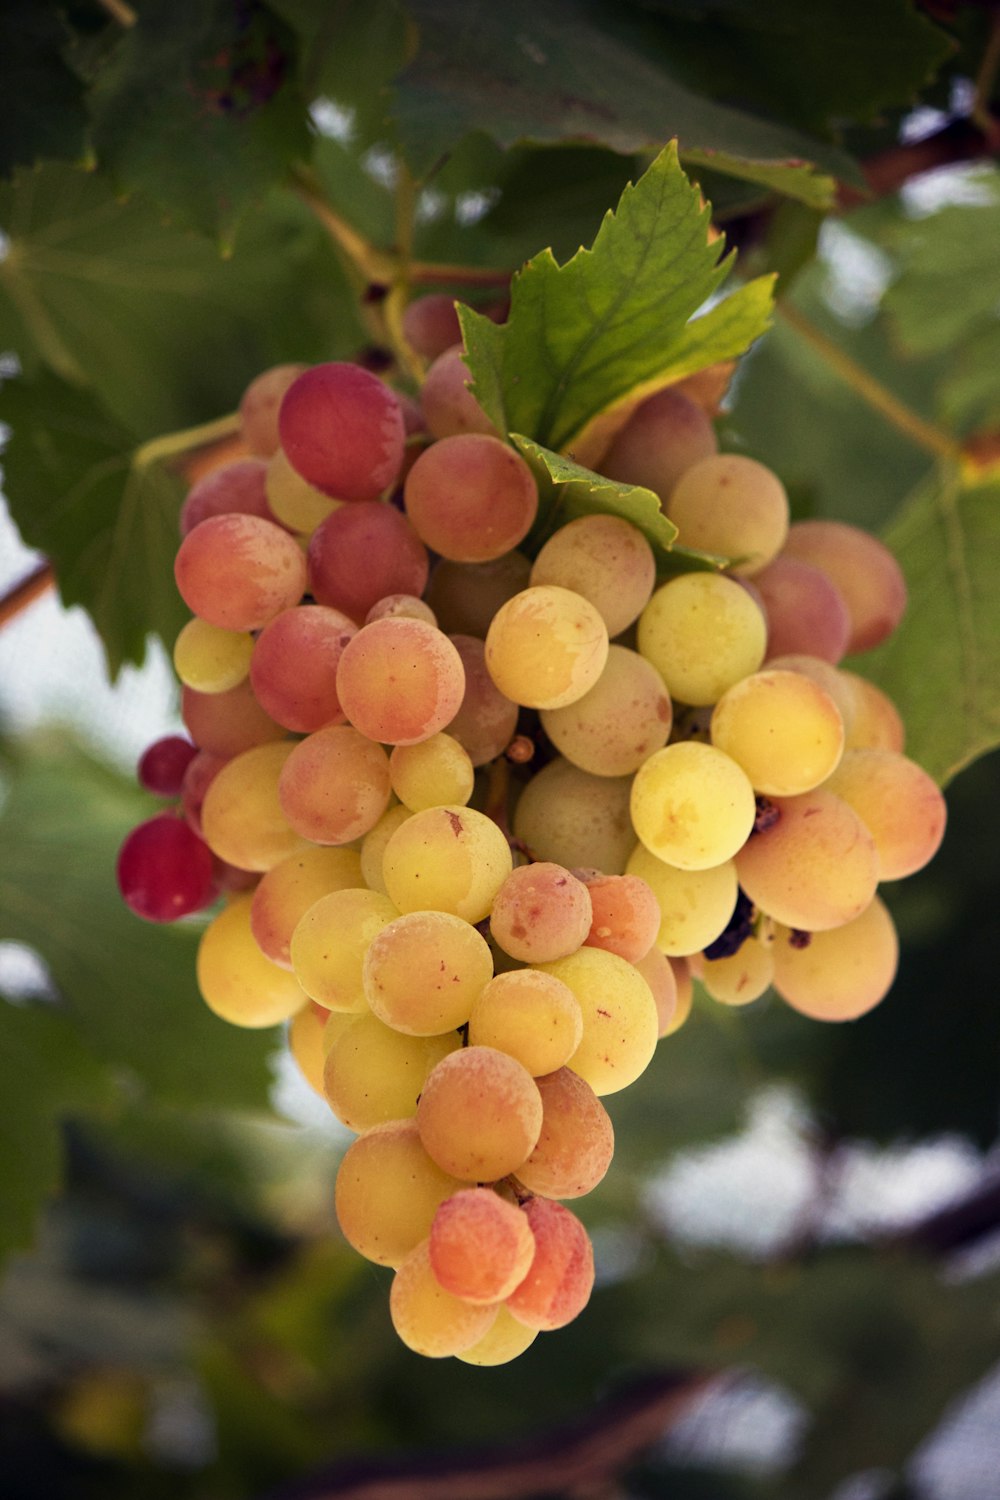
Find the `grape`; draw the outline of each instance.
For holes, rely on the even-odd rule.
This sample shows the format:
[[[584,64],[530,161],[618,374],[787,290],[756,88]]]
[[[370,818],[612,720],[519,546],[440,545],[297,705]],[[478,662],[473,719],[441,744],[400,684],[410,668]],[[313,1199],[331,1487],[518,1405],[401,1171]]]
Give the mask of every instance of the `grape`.
[[[662,679],[654,666],[642,656],[622,646],[611,643],[604,671],[587,693],[566,707],[541,710],[541,723],[550,740],[565,757],[584,770],[600,776],[623,776],[635,772],[652,753],[666,744],[672,723],[672,705]]]
[[[484,1336],[468,1349],[459,1352],[455,1357],[462,1362],[473,1365],[491,1367],[507,1363],[526,1351],[537,1337],[539,1331],[518,1323],[504,1305],[497,1310],[496,1319]]]
[[[472,1046],[452,1052],[437,1064],[427,1079],[417,1107],[417,1121],[422,1143],[430,1156],[444,1170],[468,1182],[493,1182],[519,1169],[538,1141],[542,1122],[542,1100],[531,1074],[515,1059],[491,1047]]]
[[[383,928],[374,938],[365,956],[363,972],[364,992],[374,1014],[397,1031],[416,1036],[430,1036],[453,1030],[467,1023],[475,1000],[494,974],[490,947],[474,926],[446,912],[420,911],[404,914]]]
[[[847,751],[824,787],[848,803],[856,812],[876,842],[880,881],[901,879],[924,867],[938,850],[944,834],[947,814],[945,799],[933,779],[913,761],[893,750],[856,749]]]
[[[771,984],[774,974],[774,959],[771,945],[752,935],[743,941],[735,954],[710,959],[706,954],[701,963],[699,976],[708,994],[718,1002],[733,1006],[748,1004],[762,996]]]
[[[658,1022],[658,1036],[661,1038],[672,1030],[675,1014],[678,1008],[678,987],[674,969],[669,959],[654,946],[646,955],[635,963],[635,967],[649,985],[656,1005]]]
[[[250,676],[256,698],[271,718],[288,730],[307,734],[331,724],[342,723],[345,717],[335,690],[339,660],[349,640],[357,633],[357,626],[341,611],[318,605],[300,605],[282,612],[266,625],[254,644],[250,666]]]
[[[181,537],[185,537],[203,521],[214,516],[237,513],[256,516],[274,523],[278,522],[268,503],[266,489],[266,464],[257,458],[235,460],[214,469],[196,482],[188,492],[180,511],[179,526]]]
[[[567,984],[580,1004],[583,1020],[583,1038],[568,1064],[600,1096],[625,1088],[643,1073],[654,1053],[658,1028],[656,1008],[650,988],[634,967],[616,955],[586,946],[573,954],[538,967]]]
[[[384,813],[375,826],[364,838],[361,848],[361,867],[364,883],[371,889],[388,895],[383,876],[383,860],[385,848],[396,829],[412,815],[410,809],[395,803]]]
[[[286,736],[284,728],[274,722],[257,701],[248,678],[225,692],[206,694],[184,686],[181,695],[181,714],[191,737],[201,749],[217,756],[227,758],[258,745],[284,740]]]
[[[390,1292],[390,1312],[394,1328],[404,1344],[415,1352],[431,1358],[441,1358],[460,1353],[485,1337],[497,1315],[497,1307],[472,1304],[444,1290],[435,1278],[430,1263],[428,1242],[424,1241],[408,1255],[398,1268]]]
[[[583,771],[559,757],[535,775],[521,793],[514,815],[514,832],[536,858],[554,861],[568,867],[594,865],[611,874],[623,871],[635,841],[629,814],[631,778],[598,777]]]
[[[512,957],[530,964],[563,957],[579,949],[588,934],[592,918],[592,904],[587,887],[564,867],[550,862],[538,862],[514,869],[497,892],[490,917],[490,933],[495,942]]]
[[[310,539],[308,551],[309,588],[317,603],[341,610],[353,620],[360,621],[388,594],[403,593],[419,596],[427,583],[429,568],[428,552],[405,517],[391,505],[369,502],[339,508],[317,526]]]
[[[636,620],[652,594],[655,581],[655,562],[650,544],[641,532],[621,517],[600,514],[580,517],[559,528],[546,542],[539,552],[531,570],[530,581],[533,586],[552,585],[568,589],[586,598],[604,619],[609,637],[616,636]]]
[[[347,502],[374,501],[396,478],[402,464],[405,438],[403,418],[396,396],[374,375],[354,364],[329,362],[312,367],[296,379],[282,399],[278,422],[280,443],[291,465],[307,482],[330,496]]]
[[[268,870],[300,848],[302,839],[289,822],[279,800],[279,779],[293,750],[290,743],[257,746],[236,756],[221,768],[208,787],[201,811],[202,834],[207,844],[220,858],[242,869],[260,871]]]
[[[397,1267],[420,1242],[428,1237],[437,1206],[463,1186],[459,1180],[442,1171],[425,1153],[414,1119],[388,1121],[363,1133],[345,1152],[337,1174],[335,1194],[336,1215],[345,1238],[361,1255],[379,1264]]]
[[[844,749],[881,749],[902,752],[905,745],[905,728],[899,712],[886,694],[866,679],[842,668],[839,673],[843,689],[849,697],[851,709]]]
[[[601,616],[587,600],[569,590],[551,585],[528,588],[503,605],[495,616],[486,635],[486,664],[496,685],[512,701],[534,708],[557,708],[575,701],[593,686],[603,670],[608,655],[608,635]]]
[[[631,814],[636,833],[648,850],[662,860],[684,870],[709,869],[731,859],[747,840],[756,818],[756,803],[751,782],[738,764],[717,747],[689,741],[666,746],[647,759],[634,777],[631,799]]]
[[[530,1270],[522,1283],[507,1300],[506,1306],[515,1319],[532,1328],[550,1330],[565,1326],[582,1311],[589,1299],[594,1279],[593,1251],[587,1232],[573,1213],[562,1205],[536,1196],[525,1205],[524,1210],[535,1240],[535,1253]]]
[[[328,1051],[324,1074],[324,1091],[334,1113],[345,1126],[359,1132],[388,1121],[412,1117],[430,1071],[462,1043],[456,1032],[435,1036],[404,1035],[369,1013],[357,1015]]]
[[[171,813],[162,813],[134,828],[127,836],[119,851],[116,870],[119,889],[125,902],[134,913],[148,921],[169,922],[204,908],[214,897],[214,870],[210,851],[188,824]]]
[[[176,556],[174,569],[178,590],[193,614],[224,630],[249,631],[259,629],[283,609],[297,603],[306,587],[306,563],[297,541],[274,523],[253,515],[229,514],[207,518],[185,537]]]
[[[665,1029],[661,1033],[661,1037],[674,1034],[685,1024],[691,1014],[693,1003],[693,983],[690,960],[682,957],[671,957],[668,961],[674,973],[677,992],[677,999],[674,1013]]]
[[[679,478],[695,464],[716,454],[718,446],[714,430],[704,410],[680,390],[669,387],[647,398],[634,411],[616,437],[602,460],[601,472],[611,479],[645,487],[659,496],[664,505]]]
[[[855,811],[832,792],[819,788],[796,797],[774,800],[780,816],[771,826],[755,834],[735,858],[740,884],[752,902],[784,925],[812,932],[842,925],[861,913],[874,896],[878,877],[878,859],[874,841]]]
[[[392,789],[406,807],[413,811],[446,804],[465,805],[471,797],[474,786],[474,768],[469,755],[456,739],[449,734],[441,732],[415,745],[396,745],[390,755],[389,761]]]
[[[307,1004],[294,1015],[289,1025],[288,1040],[289,1050],[303,1077],[313,1091],[322,1097],[325,1056],[323,1036],[328,1012],[312,1004]]]
[[[220,1018],[238,1026],[257,1029],[272,1026],[288,1019],[308,1003],[308,997],[294,976],[265,957],[254,940],[250,923],[251,895],[247,893],[235,897],[212,921],[203,933],[198,950],[196,967],[198,987],[207,1005]]]
[[[525,1277],[532,1262],[535,1246],[528,1220],[522,1211],[488,1188],[464,1188],[445,1200],[436,1210],[429,1237],[429,1258],[434,1275],[441,1286],[454,1295],[474,1304],[493,1304],[509,1296]]]
[[[334,725],[314,732],[292,748],[280,778],[279,793],[281,806],[288,823],[303,837],[320,844],[345,844],[363,836],[373,828],[387,808],[390,795],[389,759],[382,747],[348,725]]]
[[[214,694],[227,691],[237,686],[247,678],[254,645],[253,637],[248,633],[221,629],[195,617],[183,627],[175,642],[173,653],[174,668],[182,683],[201,693]]]
[[[836,705],[844,724],[846,749],[855,718],[857,696],[845,672],[822,659],[806,654],[789,654],[784,656],[769,658],[766,664],[766,670],[796,672],[809,678],[831,698]]]
[[[611,952],[635,965],[654,947],[660,927],[661,919],[659,904],[651,887],[637,875],[608,875],[599,872],[583,877],[592,901],[592,923],[584,944]]]
[[[716,363],[679,380],[676,389],[687,396],[711,416],[718,416],[736,368],[735,359]]]
[[[292,969],[290,946],[295,927],[311,906],[323,896],[338,890],[359,888],[362,882],[361,859],[355,851],[341,848],[306,847],[299,849],[272,867],[261,880],[254,893],[251,911],[251,926],[256,941],[264,954],[285,969]]]
[[[482,433],[468,433],[442,439],[428,448],[417,458],[404,483],[404,502],[408,518],[424,544],[443,557],[462,563],[475,563],[493,560],[516,548],[532,527],[538,508],[538,489],[527,463],[501,439]]]
[[[421,599],[415,595],[403,593],[395,593],[387,595],[371,606],[363,622],[367,624],[379,619],[391,617],[401,617],[421,620],[433,626],[437,626],[437,620],[432,609]]]
[[[790,527],[784,550],[786,555],[815,566],[828,576],[842,595],[851,619],[851,634],[847,649],[852,654],[875,647],[895,630],[905,610],[907,598],[906,583],[899,565],[887,547],[871,534],[849,524],[827,520],[798,521]]]
[[[217,756],[204,751],[197,751],[184,774],[181,791],[181,804],[185,819],[194,832],[201,836],[201,812],[205,796],[212,781],[227,761],[226,757]]]
[[[461,706],[466,683],[460,655],[440,630],[418,620],[399,617],[382,619],[363,627],[345,648],[338,668],[337,688],[343,708],[352,724],[371,739],[390,744],[415,744],[428,739],[449,725]]]
[[[536,1080],[543,1106],[542,1130],[534,1150],[517,1172],[518,1180],[530,1191],[554,1199],[576,1198],[592,1191],[605,1176],[614,1154],[614,1133],[610,1117],[591,1087],[569,1067],[562,1068]]]
[[[498,974],[487,983],[473,1003],[469,1021],[468,1037],[471,1044],[495,1048],[515,1058],[534,1077],[554,1072],[568,1063],[582,1041],[583,1021],[580,1006],[573,993],[562,980],[532,968],[521,968]]]
[[[679,544],[732,559],[729,570],[738,575],[751,577],[775,558],[785,541],[789,524],[788,500],[783,484],[771,470],[747,456],[731,454],[719,454],[704,459],[684,471],[663,506],[669,518],[679,527]]]
[[[317,526],[344,503],[332,498],[310,484],[292,467],[283,451],[279,448],[273,454],[267,467],[265,485],[268,504],[274,518],[283,525],[300,534],[311,535]]]
[[[790,654],[807,654],[818,657],[832,664],[838,663],[846,652],[850,635],[850,616],[842,596],[831,580],[817,568],[790,556],[779,555],[754,576],[753,582],[760,595],[768,623],[768,657]]]
[[[197,747],[188,740],[177,734],[160,738],[147,747],[140,758],[137,769],[137,779],[144,789],[158,796],[173,798],[180,796],[185,773],[198,753]]]
[[[834,700],[810,678],[798,672],[770,669],[753,674],[728,689],[716,705],[711,720],[712,743],[742,767],[756,791],[767,795],[790,796],[807,791],[825,781],[839,762],[844,746],[844,722]]]
[[[713,705],[727,688],[758,669],[764,659],[767,626],[763,615],[749,593],[733,579],[705,571],[679,575],[658,589],[640,616],[638,630],[638,650],[659,672],[672,699],[696,706]]]
[[[519,712],[518,706],[501,693],[490,676],[485,661],[485,646],[483,640],[457,633],[450,638],[462,662],[465,676],[465,688],[461,706],[447,727],[448,732],[464,747],[474,766],[484,765],[503,752],[515,734]]]
[[[831,1021],[854,1020],[872,1010],[886,995],[894,979],[898,960],[898,942],[892,920],[882,901],[877,896],[861,914],[846,924],[828,931],[810,934],[807,945],[802,945],[800,936],[779,925],[773,945],[774,988],[791,1007],[812,1019]]]
[[[514,551],[490,562],[477,564],[454,563],[444,558],[435,565],[426,593],[426,601],[434,610],[440,628],[447,633],[456,633],[483,639],[494,616],[503,604],[527,587],[532,567],[530,560],[520,552]]]
[[[659,905],[661,921],[656,943],[660,951],[672,958],[699,952],[717,939],[727,926],[736,906],[738,887],[735,865],[731,860],[703,870],[683,870],[663,862],[640,844],[628,858],[627,873],[638,876],[651,887]]]
[[[471,433],[487,434],[499,437],[497,430],[467,386],[472,377],[464,360],[464,349],[460,343],[440,354],[430,366],[420,393],[420,403],[427,426],[433,437],[440,440],[455,435]]]
[[[284,396],[291,385],[308,368],[305,364],[287,363],[271,367],[251,381],[241,399],[239,409],[243,439],[251,451],[266,458],[275,452],[279,445],[278,424],[278,412]]]
[[[367,1012],[368,1008],[363,985],[363,962],[368,946],[380,930],[400,914],[387,897],[376,892],[359,888],[337,890],[322,897],[311,906],[294,929],[290,945],[290,956],[297,979],[310,997],[333,1011]]]
[[[432,360],[461,341],[462,335],[454,297],[444,293],[419,296],[407,305],[402,314],[402,330],[404,338],[422,358]]]
[[[443,806],[413,814],[391,835],[383,855],[383,877],[389,896],[401,912],[428,910],[448,912],[472,924],[488,916],[496,894],[512,867],[511,849],[499,827],[483,814],[470,808]]]

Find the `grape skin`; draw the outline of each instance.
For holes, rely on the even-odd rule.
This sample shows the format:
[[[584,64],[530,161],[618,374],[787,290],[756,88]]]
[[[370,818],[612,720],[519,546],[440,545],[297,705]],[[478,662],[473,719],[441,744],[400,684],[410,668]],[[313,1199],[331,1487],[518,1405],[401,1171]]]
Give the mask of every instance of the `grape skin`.
[[[390,1312],[394,1328],[404,1344],[415,1352],[431,1358],[441,1358],[461,1353],[480,1341],[486,1334],[497,1316],[497,1306],[479,1306],[454,1296],[442,1287],[434,1275],[429,1256],[429,1241],[424,1241],[399,1265],[390,1292]]]
[[[251,895],[244,894],[235,897],[213,920],[205,930],[199,944],[196,965],[198,987],[206,1004],[218,1017],[235,1025],[255,1029],[273,1026],[288,1019],[307,1004],[309,998],[294,976],[265,957],[254,940],[250,921]]]
[[[461,706],[465,689],[464,669],[457,650],[441,631],[419,620],[391,616],[364,626],[345,648],[337,672],[337,691],[349,721],[369,739],[392,745],[412,745],[431,738],[451,723]]]
[[[539,1139],[533,1151],[517,1172],[518,1180],[531,1191],[553,1199],[577,1198],[591,1192],[605,1176],[614,1154],[614,1134],[610,1117],[591,1087],[572,1068],[564,1067],[536,1080],[543,1102],[543,1120]]]
[[[534,708],[559,708],[577,700],[595,684],[604,668],[608,653],[608,634],[601,616],[585,598],[567,589],[550,585],[529,587],[502,606],[493,619],[485,638],[486,665],[498,688],[512,701]]]
[[[293,468],[312,485],[335,499],[351,502],[374,501],[395,479],[402,465],[405,437],[403,417],[396,395],[376,377],[354,364],[331,362],[307,369],[286,391],[279,410],[278,425],[281,446]]]
[[[488,1188],[465,1188],[445,1200],[435,1214],[429,1237],[429,1260],[438,1283],[454,1295],[475,1304],[495,1304],[510,1295],[525,1277],[533,1260],[535,1245],[527,1217],[516,1207]]]
[[[634,778],[630,805],[633,824],[640,840],[657,858],[684,870],[710,869],[731,859],[744,845],[754,825],[757,807],[749,778],[734,760],[716,747],[689,741],[667,746],[646,759]]]
[[[796,1011],[818,1021],[849,1021],[861,1017],[882,1001],[894,980],[898,959],[898,943],[893,922],[883,902],[876,896],[865,910],[851,922],[824,932],[813,933],[806,947],[793,942],[790,930],[778,926],[774,944],[774,986],[778,994]]]
[[[532,1077],[517,1060],[491,1047],[471,1046],[447,1055],[428,1076],[417,1107],[417,1121],[423,1146],[442,1169],[468,1182],[494,1182],[517,1170],[535,1148],[541,1129],[543,1112],[541,1096]]]
[[[442,1171],[427,1154],[422,1145],[414,1118],[384,1122],[363,1133],[350,1145],[341,1162],[336,1178],[335,1205],[338,1222],[347,1241],[364,1257],[379,1264],[396,1267],[428,1236],[438,1205],[464,1186],[460,1180]]]
[[[252,514],[224,514],[205,519],[185,537],[176,555],[174,571],[178,590],[192,613],[221,629],[242,632],[258,630],[282,610],[298,602],[306,586],[306,563],[297,541],[277,525]]]

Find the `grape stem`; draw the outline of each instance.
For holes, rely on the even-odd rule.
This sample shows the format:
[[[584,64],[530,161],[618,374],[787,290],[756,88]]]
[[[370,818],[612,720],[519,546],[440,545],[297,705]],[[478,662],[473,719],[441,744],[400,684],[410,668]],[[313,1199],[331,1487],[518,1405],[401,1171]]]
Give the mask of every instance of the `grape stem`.
[[[51,562],[43,561],[11,587],[0,599],[0,627],[7,624],[56,583]]]

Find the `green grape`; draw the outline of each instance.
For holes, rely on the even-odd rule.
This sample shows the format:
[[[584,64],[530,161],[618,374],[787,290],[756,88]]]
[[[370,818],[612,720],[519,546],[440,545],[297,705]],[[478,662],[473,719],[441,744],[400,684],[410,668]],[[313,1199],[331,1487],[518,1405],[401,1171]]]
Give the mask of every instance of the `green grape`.
[[[513,823],[515,836],[531,851],[534,858],[555,862],[568,867],[596,867],[610,874],[622,872],[636,840],[628,811],[632,782],[630,777],[613,778],[593,775],[581,770],[563,758],[556,758],[534,776],[521,793],[515,809]]]
[[[655,562],[650,544],[642,533],[623,518],[601,514],[580,517],[559,528],[542,547],[531,569],[530,582],[532,586],[553,585],[573,591],[588,600],[604,619],[609,637],[618,635],[636,620],[650,598],[655,582]]]
[[[658,1029],[656,1007],[648,984],[633,966],[614,954],[585,946],[573,954],[538,967],[564,982],[579,1002],[583,1019],[583,1037],[568,1065],[588,1083],[597,1095],[606,1095],[626,1087],[641,1075],[653,1057]]]
[[[567,985],[551,975],[529,967],[498,974],[487,983],[474,1001],[469,1019],[469,1043],[497,1049],[515,1058],[534,1077],[556,1071],[569,1061],[583,1038],[583,1020],[580,1005]]]
[[[563,1067],[536,1080],[543,1103],[542,1129],[534,1150],[517,1172],[518,1180],[531,1191],[553,1200],[581,1197],[593,1190],[606,1174],[614,1153],[614,1134],[610,1117],[591,1087],[571,1068]]]
[[[781,923],[797,929],[814,932],[843,925],[861,913],[874,896],[878,878],[878,858],[874,841],[855,811],[832,792],[819,788],[792,798],[776,799],[777,821],[753,835],[738,854],[735,861],[741,887],[754,904]]]
[[[559,708],[580,698],[598,681],[608,656],[608,633],[599,612],[582,596],[564,588],[546,585],[527,588],[503,605],[494,617],[486,636],[486,665],[497,687],[509,699],[524,706],[539,708]]]
[[[874,839],[878,857],[880,881],[901,879],[923,868],[935,854],[944,836],[947,814],[945,798],[932,778],[918,764],[891,749],[855,749],[847,751],[824,787],[844,800],[854,809]]]
[[[705,870],[683,870],[663,862],[639,844],[628,858],[627,873],[640,877],[653,891],[659,904],[661,919],[655,945],[668,957],[679,957],[699,952],[717,939],[726,928],[735,909],[738,893],[738,884],[735,864],[731,860]]]
[[[727,690],[714,708],[711,723],[712,742],[741,766],[756,791],[770,796],[792,796],[812,789],[826,779],[839,762],[844,746],[844,723],[835,701],[810,678],[798,672],[769,669],[751,675]]]
[[[365,994],[373,1013],[394,1029],[412,1036],[430,1036],[454,1030],[468,1021],[474,1002],[493,976],[493,961],[489,946],[474,926],[449,913],[430,910],[406,914],[389,923],[373,938],[364,959],[363,978]]]
[[[465,1301],[446,1291],[434,1276],[430,1261],[428,1241],[424,1241],[410,1253],[398,1267],[390,1292],[390,1315],[397,1334],[408,1348],[427,1357],[440,1358],[461,1353],[484,1338],[497,1316],[497,1306],[482,1306]]]
[[[672,706],[661,676],[649,660],[622,646],[611,643],[605,668],[593,687],[574,703],[561,708],[542,710],[540,717],[547,736],[562,754],[581,769],[603,777],[633,774],[652,753],[666,744],[672,724]]]
[[[436,1036],[407,1036],[380,1021],[373,1013],[360,1014],[343,1030],[326,1055],[323,1090],[335,1115],[349,1129],[360,1132],[389,1121],[410,1118],[415,1114],[419,1096],[432,1069],[462,1044],[457,1032]]]
[[[182,683],[198,692],[213,694],[230,690],[247,679],[255,639],[248,633],[221,629],[196,617],[187,622],[176,639],[173,652],[174,669]]]
[[[355,851],[343,848],[306,847],[297,850],[267,872],[255,890],[251,910],[251,923],[255,939],[266,956],[286,969],[292,969],[290,947],[292,934],[298,922],[310,907],[323,896],[337,890],[360,887],[362,883],[361,859]]]
[[[480,1183],[497,1181],[520,1167],[537,1144],[542,1122],[542,1100],[532,1076],[513,1058],[491,1047],[471,1046],[451,1053],[435,1066],[424,1086],[417,1109],[417,1121],[423,1146],[442,1169],[466,1181]]]
[[[444,806],[427,809],[409,817],[392,835],[384,850],[382,872],[388,894],[401,912],[428,910],[448,912],[473,924],[488,916],[496,894],[512,867],[511,849],[499,827],[482,813],[465,807]]]
[[[892,919],[883,902],[876,896],[861,914],[841,927],[809,934],[805,945],[800,934],[779,925],[773,946],[775,990],[798,1012],[815,1020],[844,1021],[856,1019],[874,1008],[887,995],[895,976],[898,959],[898,942]]]
[[[290,464],[282,449],[278,448],[269,459],[265,483],[268,505],[277,520],[297,533],[308,537],[325,518],[344,503],[328,496],[308,483]]]
[[[658,670],[672,699],[698,707],[714,704],[728,688],[760,667],[766,650],[767,627],[763,613],[748,591],[733,579],[706,571],[679,575],[658,589],[640,616],[637,639],[639,652]]]
[[[716,747],[688,740],[664,747],[644,762],[634,777],[630,804],[633,826],[641,842],[658,858],[677,867],[690,870],[708,869],[730,860],[745,843],[757,817],[754,791],[746,774],[734,760]]]
[[[475,774],[472,761],[464,747],[450,734],[441,732],[416,745],[396,745],[390,754],[389,767],[392,790],[403,804],[413,812],[444,805],[465,805],[472,795]]]
[[[254,940],[250,924],[251,895],[247,893],[236,897],[209,923],[200,940],[196,964],[197,984],[205,1002],[216,1015],[232,1024],[249,1028],[270,1027],[288,1019],[308,1003],[308,996],[295,977],[266,958]]]
[[[336,1215],[345,1238],[360,1254],[377,1263],[396,1267],[429,1234],[436,1208],[464,1184],[440,1169],[428,1156],[421,1143],[414,1118],[384,1122],[361,1134],[346,1151],[337,1174],[335,1194]]]
[[[302,836],[289,824],[279,798],[280,778],[294,747],[288,742],[262,745],[246,750],[223,765],[208,787],[201,810],[201,831],[206,843],[219,858],[241,869],[261,871],[268,870],[303,847]]]
[[[439,1284],[454,1295],[474,1304],[495,1304],[510,1295],[525,1277],[532,1262],[535,1246],[528,1220],[521,1210],[488,1188],[464,1188],[444,1201],[436,1211],[429,1236],[429,1256],[432,1269]]]
[[[380,930],[400,914],[387,896],[374,891],[359,888],[338,890],[322,897],[310,907],[294,929],[290,945],[290,957],[297,978],[310,997],[332,1010],[362,1013],[368,1010],[363,983],[363,963],[368,946]]]

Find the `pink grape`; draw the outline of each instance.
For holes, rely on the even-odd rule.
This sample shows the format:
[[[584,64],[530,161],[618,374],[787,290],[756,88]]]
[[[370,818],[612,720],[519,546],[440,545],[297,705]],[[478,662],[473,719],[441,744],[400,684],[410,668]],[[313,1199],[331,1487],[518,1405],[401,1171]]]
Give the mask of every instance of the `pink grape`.
[[[266,493],[267,464],[258,458],[236,460],[211,471],[196,482],[189,491],[181,508],[179,522],[181,537],[185,537],[201,522],[213,516],[236,513],[253,515],[280,525],[269,506]]]
[[[199,749],[184,773],[181,789],[181,804],[185,819],[196,834],[201,835],[201,810],[209,786],[230,757],[217,755]]]
[[[452,1294],[474,1304],[491,1304],[502,1300],[513,1292],[524,1278],[532,1262],[535,1246],[529,1223],[522,1211],[488,1188],[466,1188],[446,1199],[436,1211],[430,1232],[429,1253],[432,1270],[439,1284]]]
[[[248,678],[235,687],[222,693],[200,693],[186,686],[182,688],[181,699],[182,718],[192,738],[200,749],[227,758],[257,745],[285,738],[285,730],[268,716],[255,697]]]
[[[447,731],[463,746],[475,766],[484,765],[505,751],[516,731],[520,708],[497,689],[486,666],[484,641],[469,635],[456,634],[449,637],[460,657],[465,675],[465,687],[461,707],[447,726]]]
[[[273,720],[287,729],[305,734],[340,721],[345,717],[336,693],[336,677],[341,655],[349,640],[356,634],[357,626],[349,617],[338,610],[316,605],[300,605],[282,612],[263,629],[254,646],[250,668],[250,680],[259,703]]]
[[[404,336],[416,352],[426,359],[433,360],[462,340],[462,335],[454,298],[445,293],[417,297],[405,308],[402,317],[402,329]]]
[[[556,1199],[581,1197],[592,1191],[606,1175],[614,1153],[614,1135],[612,1123],[606,1109],[591,1087],[568,1066],[535,1080],[543,1102],[543,1123],[538,1141],[530,1156],[517,1172],[518,1180],[532,1192]]]
[[[162,813],[133,829],[120,848],[117,864],[117,880],[124,902],[139,916],[151,922],[169,922],[204,908],[213,898],[215,886],[212,853],[187,822],[169,813]]]
[[[716,453],[718,445],[713,428],[703,409],[687,396],[671,387],[646,399],[638,406],[612,443],[601,464],[601,472],[610,478],[650,489],[665,503],[680,476],[695,463]]]
[[[468,387],[472,377],[464,358],[464,349],[460,343],[444,352],[434,361],[427,373],[420,395],[420,404],[430,433],[437,439],[465,433],[482,433],[499,436],[496,429]]]
[[[138,781],[143,788],[159,796],[172,798],[180,795],[185,773],[198,752],[197,747],[182,736],[173,735],[163,737],[152,743],[143,753],[139,761],[137,771]]]
[[[307,364],[287,363],[269,368],[252,380],[244,392],[239,405],[242,436],[251,452],[264,458],[270,458],[279,448],[278,413],[284,396],[295,380],[307,370]]]
[[[585,1228],[572,1212],[561,1204],[536,1196],[523,1207],[535,1240],[535,1253],[530,1269],[522,1283],[507,1300],[506,1305],[515,1318],[529,1327],[548,1330],[564,1327],[581,1312],[589,1299],[594,1279],[593,1249]]]
[[[512,957],[530,964],[545,962],[568,956],[582,945],[589,931],[592,918],[592,905],[587,887],[564,867],[553,862],[537,862],[514,869],[501,886],[494,900],[490,921],[490,933],[495,942]]]
[[[387,808],[391,790],[388,757],[380,744],[375,743],[349,725],[335,725],[319,730],[296,745],[284,765],[279,782],[279,798],[284,815],[295,832],[317,844],[340,845],[364,836],[373,828]]]
[[[527,463],[506,444],[488,434],[470,433],[446,438],[429,446],[419,457],[407,477],[403,491],[407,516],[425,545],[452,561],[471,563],[494,560],[517,547],[533,525],[538,507],[538,489]]]
[[[293,468],[316,488],[337,499],[353,502],[373,501],[395,481],[403,461],[405,437],[403,417],[397,398],[377,377],[354,364],[330,362],[313,367],[300,376],[287,391],[281,405],[278,424],[281,446]]]
[[[851,631],[851,621],[844,599],[834,582],[817,567],[782,553],[754,576],[753,582],[759,594],[768,625],[767,657],[807,654],[836,665],[846,653]]]
[[[175,561],[175,578],[182,598],[195,615],[222,629],[236,631],[258,630],[282,610],[298,602],[306,586],[306,564],[297,540],[274,523],[250,515],[228,514],[207,518],[184,538]]]
[[[851,618],[851,634],[847,651],[854,653],[866,651],[887,638],[899,624],[906,607],[907,587],[901,568],[888,548],[873,535],[846,523],[828,520],[797,521],[790,527],[784,548],[784,554],[817,567],[831,579],[842,595]]]
[[[401,617],[389,617],[363,627],[345,648],[338,668],[337,691],[349,721],[371,740],[389,744],[416,744],[439,732],[453,719],[461,706],[465,687],[464,671],[457,650],[443,633],[422,621]]]
[[[660,907],[654,892],[644,880],[635,875],[607,875],[596,873],[582,876],[591,898],[593,919],[584,945],[605,949],[634,964],[643,958],[655,944],[661,921]]]
[[[392,506],[373,502],[341,507],[321,522],[312,535],[308,551],[309,586],[317,603],[341,610],[360,623],[374,606],[388,595],[402,593],[420,597],[427,583],[429,568],[428,552],[404,516]]]

